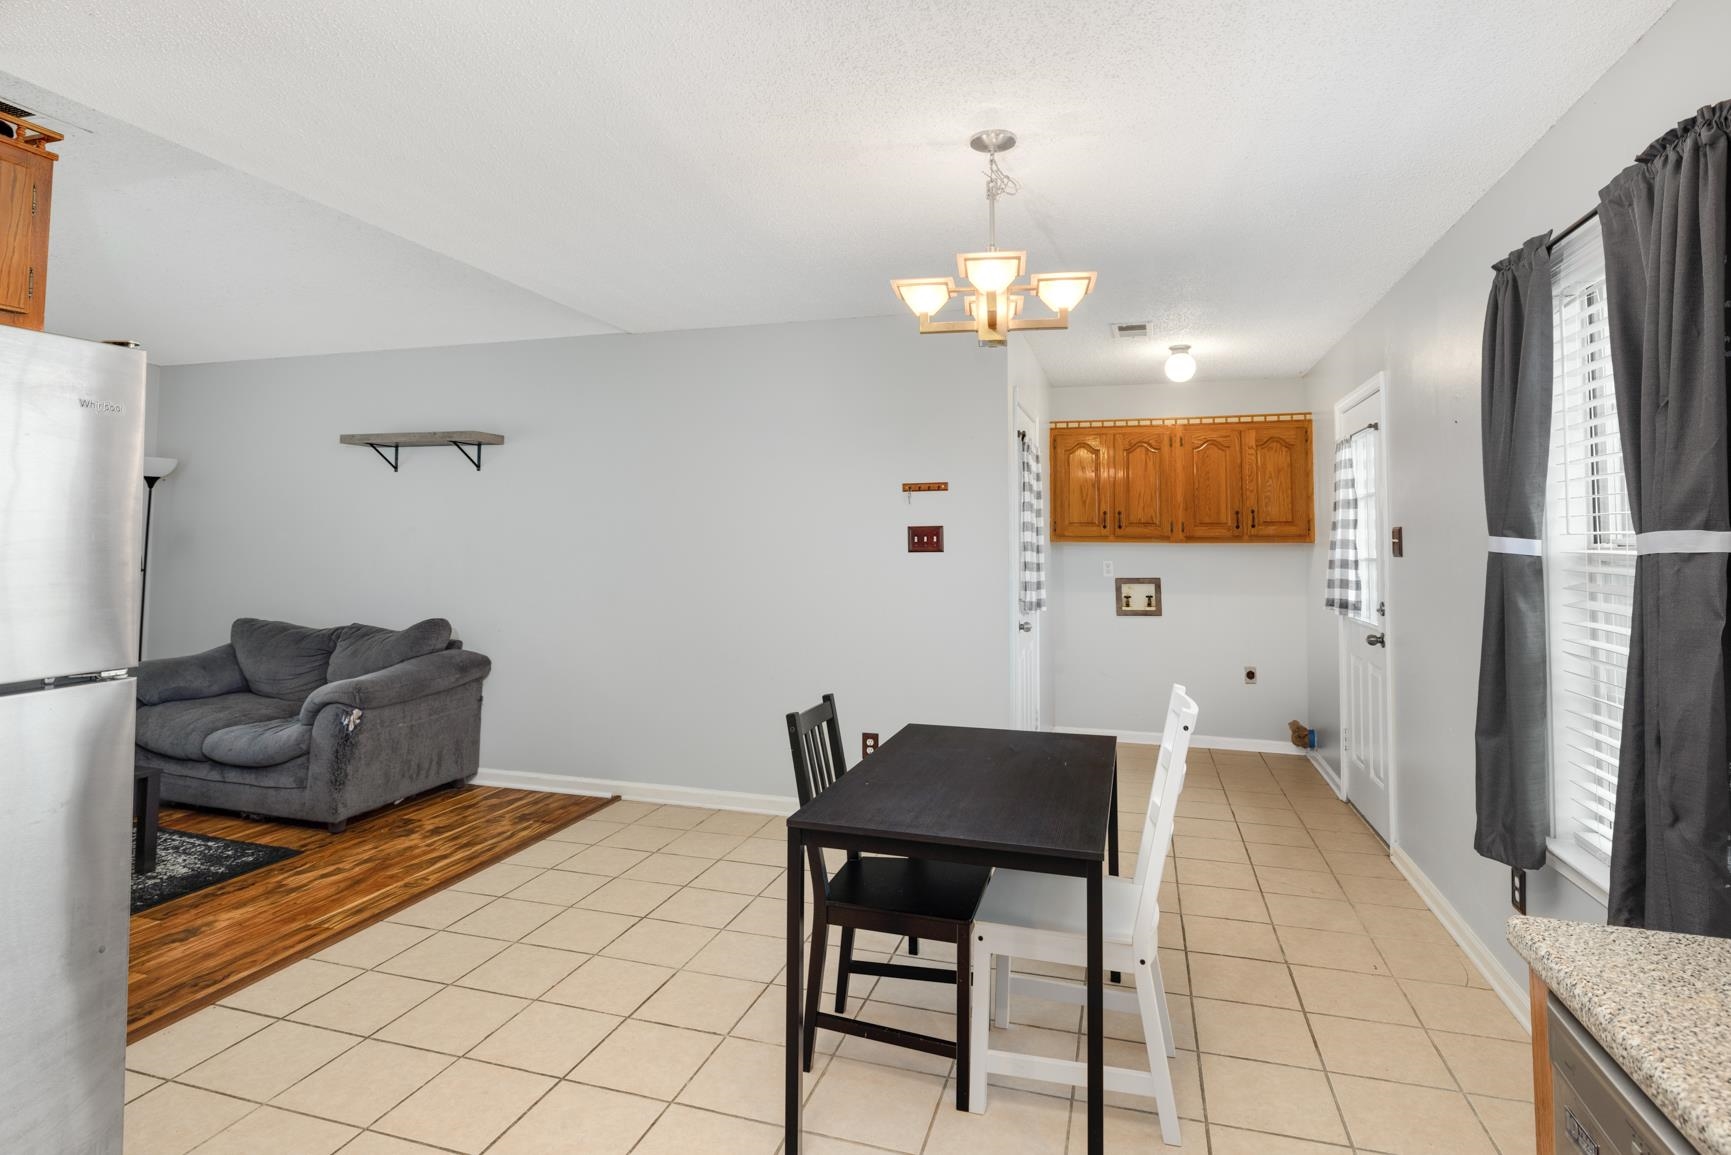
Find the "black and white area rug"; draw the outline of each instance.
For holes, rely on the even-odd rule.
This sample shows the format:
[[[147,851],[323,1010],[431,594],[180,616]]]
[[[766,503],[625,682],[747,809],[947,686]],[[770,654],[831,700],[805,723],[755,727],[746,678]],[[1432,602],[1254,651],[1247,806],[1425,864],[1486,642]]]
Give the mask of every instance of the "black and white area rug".
[[[131,885],[131,912],[135,914],[299,854],[296,849],[218,838],[163,828],[158,833],[156,867],[147,874],[133,874]]]

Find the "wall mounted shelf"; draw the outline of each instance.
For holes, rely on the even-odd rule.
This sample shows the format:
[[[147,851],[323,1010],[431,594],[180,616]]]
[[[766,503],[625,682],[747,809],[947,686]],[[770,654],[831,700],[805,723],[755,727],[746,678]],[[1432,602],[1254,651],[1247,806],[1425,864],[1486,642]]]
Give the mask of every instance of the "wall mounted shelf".
[[[348,434],[340,435],[340,444],[370,447],[395,473],[399,468],[399,455],[401,447],[456,446],[478,472],[481,468],[482,447],[486,445],[502,445],[506,441],[502,434],[468,430],[458,431],[434,431]],[[385,447],[391,449],[389,457],[384,453]],[[474,453],[470,454],[467,446],[474,446]]]

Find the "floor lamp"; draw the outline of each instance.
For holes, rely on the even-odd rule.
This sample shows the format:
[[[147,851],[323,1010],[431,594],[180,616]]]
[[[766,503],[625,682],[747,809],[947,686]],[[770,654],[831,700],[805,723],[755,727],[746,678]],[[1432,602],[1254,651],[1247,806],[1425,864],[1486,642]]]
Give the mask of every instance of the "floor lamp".
[[[145,595],[147,587],[151,513],[154,489],[158,481],[172,473],[179,463],[176,458],[144,457],[143,462],[143,479],[147,487],[146,508],[141,565],[140,612],[138,643],[138,657],[142,662],[145,624]]]

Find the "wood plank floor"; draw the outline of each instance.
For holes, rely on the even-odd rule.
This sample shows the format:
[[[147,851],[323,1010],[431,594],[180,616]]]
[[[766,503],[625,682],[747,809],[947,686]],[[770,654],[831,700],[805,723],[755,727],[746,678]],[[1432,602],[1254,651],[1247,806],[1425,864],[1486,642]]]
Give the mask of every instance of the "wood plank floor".
[[[436,792],[352,822],[345,833],[331,836],[322,829],[164,807],[160,823],[166,828],[299,849],[299,855],[131,917],[128,1040],[134,1041],[405,906],[428,893],[484,867],[609,804],[605,799],[470,786]]]

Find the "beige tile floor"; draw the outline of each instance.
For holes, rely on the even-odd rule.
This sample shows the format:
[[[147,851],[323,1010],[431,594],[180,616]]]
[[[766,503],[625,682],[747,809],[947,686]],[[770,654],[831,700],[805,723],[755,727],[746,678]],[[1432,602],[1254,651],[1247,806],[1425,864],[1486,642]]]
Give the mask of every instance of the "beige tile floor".
[[[780,1148],[784,959],[780,819],[622,802],[129,1048],[128,1155],[283,1155],[465,1153],[774,1153]],[[1299,757],[1194,750],[1164,887],[1161,945],[1180,1051],[1174,1063],[1186,1151],[1230,1155],[1316,1155],[1354,1151],[1417,1155],[1526,1155],[1534,1149],[1526,1036],[1361,824]],[[1083,1151],[1086,1105],[1061,1088],[1004,1081],[983,1116],[953,1111],[953,1063],[825,1032],[807,1087],[807,1150],[817,1154]],[[853,1011],[889,1024],[949,1035],[946,987],[855,977]],[[1077,1057],[1080,1009],[1019,1001],[993,1045]],[[1148,1101],[1109,1098],[1108,1150],[1164,1151]],[[1125,844],[1135,847],[1152,779],[1152,748],[1124,746],[1121,753]],[[1135,1018],[1109,1014],[1108,1062],[1146,1065]],[[865,934],[861,945],[881,958],[906,944]]]

